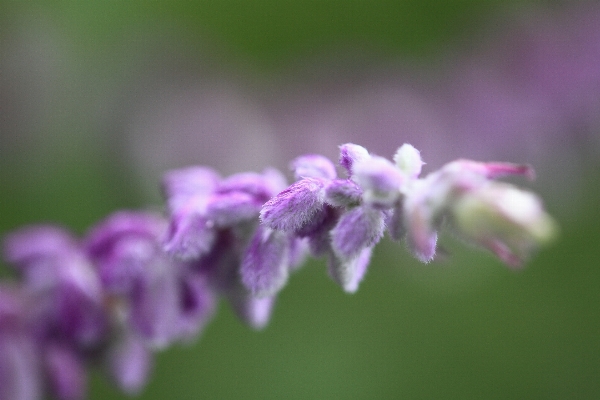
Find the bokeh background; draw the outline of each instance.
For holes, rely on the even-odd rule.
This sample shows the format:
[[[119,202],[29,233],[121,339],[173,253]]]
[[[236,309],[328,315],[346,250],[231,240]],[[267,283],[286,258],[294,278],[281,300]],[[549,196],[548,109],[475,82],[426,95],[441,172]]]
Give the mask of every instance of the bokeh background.
[[[125,208],[162,208],[158,182],[164,170],[191,164],[211,165],[226,174],[273,165],[287,171],[288,160],[307,151],[337,157],[337,145],[352,141],[388,158],[405,141],[420,149],[428,172],[458,157],[531,163],[538,172],[537,182],[514,181],[539,193],[562,228],[558,241],[541,251],[522,271],[510,271],[489,255],[445,235],[441,240],[450,255],[426,266],[410,258],[403,243],[386,242],[378,247],[367,277],[356,295],[346,295],[326,276],[324,260],[313,260],[295,274],[280,297],[271,323],[263,332],[253,332],[237,321],[225,303],[199,340],[158,354],[150,382],[138,399],[508,399],[600,399],[600,6],[597,2],[489,0],[294,0],[145,1],[65,0],[21,2],[2,0],[0,4],[0,235],[29,222],[56,222],[81,233],[113,210]],[[89,379],[90,399],[123,398],[97,370]],[[11,272],[2,265],[0,275],[11,280]]]

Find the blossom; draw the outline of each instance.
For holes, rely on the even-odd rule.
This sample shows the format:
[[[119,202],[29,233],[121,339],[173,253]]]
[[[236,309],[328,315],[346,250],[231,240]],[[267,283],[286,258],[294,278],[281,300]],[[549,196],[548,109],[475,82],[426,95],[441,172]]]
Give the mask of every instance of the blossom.
[[[0,378],[0,386],[8,388],[1,398],[39,398],[43,389],[61,400],[83,399],[86,388],[86,374],[85,363],[90,361],[89,356],[102,347],[109,334],[109,319],[104,306],[104,297],[101,284],[92,264],[77,240],[64,229],[50,225],[27,226],[7,236],[4,245],[5,258],[17,269],[22,278],[22,285],[17,289],[8,291],[8,296],[0,295],[0,315],[0,320],[5,320],[12,314],[8,332],[4,322],[0,322],[0,348],[7,346],[13,350],[0,350],[6,363],[17,363],[6,369],[14,368],[14,372]],[[21,385],[29,385],[26,391]],[[12,377],[15,381],[5,382]]]
[[[189,263],[193,271],[206,278],[208,285],[228,300],[241,318],[253,328],[262,328],[268,320],[273,300],[265,300],[273,297],[286,283],[290,270],[301,261],[303,248],[298,242],[302,239],[258,225],[258,219],[261,206],[286,186],[285,178],[277,170],[267,169],[261,173],[245,172],[221,178],[212,170],[202,167],[192,167],[168,172],[162,182],[169,206],[170,224],[164,244],[165,251],[176,259]],[[306,162],[305,167],[310,169],[311,163]],[[209,184],[202,184],[202,180],[208,180]]]
[[[197,277],[192,274],[186,264],[168,257],[162,248],[162,243],[167,227],[167,221],[160,216],[152,213],[122,211],[113,214],[94,227],[85,238],[85,246],[96,265],[106,293],[127,321],[127,328],[133,330],[148,346],[162,349],[180,338],[198,334],[201,328],[212,314],[213,306],[212,293],[201,281],[202,277]]]

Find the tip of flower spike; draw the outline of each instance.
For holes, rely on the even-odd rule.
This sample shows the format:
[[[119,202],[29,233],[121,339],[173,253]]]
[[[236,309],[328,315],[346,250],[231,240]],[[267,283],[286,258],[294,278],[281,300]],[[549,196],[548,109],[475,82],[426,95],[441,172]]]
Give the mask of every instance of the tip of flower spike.
[[[538,248],[550,242],[556,237],[558,230],[557,225],[554,221],[544,210],[539,198],[532,193],[521,190],[510,185],[496,182],[491,183],[472,192],[465,193],[452,207],[452,220],[459,233],[466,238],[487,248],[507,264],[515,267],[520,265]]]

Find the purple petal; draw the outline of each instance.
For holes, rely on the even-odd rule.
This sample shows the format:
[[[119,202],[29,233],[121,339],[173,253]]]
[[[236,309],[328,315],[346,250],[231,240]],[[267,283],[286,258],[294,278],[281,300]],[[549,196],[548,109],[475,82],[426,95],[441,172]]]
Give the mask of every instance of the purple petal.
[[[43,398],[41,384],[40,363],[34,342],[32,337],[21,332],[6,332],[2,327],[0,321],[0,400],[39,400]]]
[[[364,248],[373,246],[382,238],[384,227],[384,216],[381,211],[365,207],[357,207],[343,214],[335,227],[331,232],[332,246],[334,253],[339,257],[345,260],[351,259],[357,257]]]
[[[289,264],[290,272],[300,268],[303,264],[308,254],[309,248],[308,240],[304,238],[298,238],[292,235],[288,236],[289,244]]]
[[[286,178],[282,172],[276,169],[272,168],[266,168],[262,173],[263,176],[269,187],[269,195],[267,200],[276,195],[280,192],[284,190],[288,185]]]
[[[176,268],[165,259],[159,258],[147,266],[147,271],[142,282],[139,283],[131,297],[131,323],[136,332],[150,343],[154,348],[164,348],[176,338],[177,332],[176,322],[179,316],[180,305],[179,288]]]
[[[58,327],[61,336],[69,338],[75,343],[83,347],[93,347],[97,345],[104,339],[107,332],[108,325],[107,316],[103,307],[102,298],[90,297],[81,291],[70,282],[64,282],[61,286],[54,289],[54,295],[47,299],[48,302],[55,301],[55,305],[56,309],[54,317],[57,319]]]
[[[181,207],[181,203],[185,203],[190,197],[207,195],[215,189],[220,178],[218,174],[210,168],[195,166],[166,172],[163,178],[163,190],[169,204],[170,210],[175,210]]]
[[[375,206],[388,208],[392,206],[400,194],[400,188],[404,179],[401,171],[385,158],[379,157],[372,157],[355,162],[353,169],[353,180],[364,190],[363,199],[365,203]]]
[[[138,237],[124,237],[113,245],[111,250],[102,258],[96,261],[97,268],[104,288],[112,294],[127,294],[131,292],[134,286],[142,277],[145,272],[146,266],[159,252],[155,243]]]
[[[260,174],[251,172],[234,174],[222,180],[217,187],[217,193],[242,192],[252,196],[258,202],[262,204],[282,190],[286,187],[285,177],[278,171],[274,169],[269,169]]]
[[[178,325],[179,336],[185,340],[190,340],[197,337],[214,313],[216,305],[216,300],[212,291],[208,287],[204,278],[199,275],[188,274],[180,283],[180,312]]]
[[[90,262],[80,252],[73,252],[59,257],[50,258],[36,263],[28,268],[26,276],[27,289],[40,300],[32,304],[32,311],[40,316],[34,320],[37,329],[54,331],[68,338],[78,345],[84,347],[97,345],[104,337],[107,327],[107,317],[104,310],[104,296],[99,277]]]
[[[340,146],[340,157],[339,162],[342,167],[347,171],[349,177],[353,176],[353,167],[356,162],[369,158],[370,156],[368,152],[364,147],[352,143],[348,143]]]
[[[52,392],[57,399],[62,400],[74,400],[85,398],[87,380],[85,368],[80,358],[73,351],[65,346],[56,343],[52,343],[47,345],[45,353],[45,362],[46,372]]]
[[[306,236],[308,240],[310,251],[313,256],[320,256],[330,251],[331,249],[331,231],[337,224],[341,214],[341,210],[328,206],[324,207],[326,215],[323,221],[308,234]]]
[[[366,272],[369,264],[373,247],[365,247],[360,252],[358,256],[347,260],[341,259],[332,254],[329,260],[329,273],[333,280],[337,283],[348,293],[353,293],[357,291],[358,287]]]
[[[121,211],[113,214],[91,229],[84,240],[84,245],[87,251],[96,259],[101,258],[111,253],[114,245],[120,241],[125,237],[131,236],[156,242],[162,239],[165,234],[167,227],[167,221],[159,215],[148,212],[126,211]]]
[[[518,164],[503,162],[480,162],[464,159],[460,159],[446,164],[440,171],[450,172],[455,174],[466,173],[472,173],[490,179],[494,179],[506,176],[517,175],[525,176],[527,178],[531,180],[535,179],[535,170],[530,165]]]
[[[422,262],[427,263],[433,260],[436,251],[437,233],[433,226],[434,222],[426,206],[417,205],[413,207],[408,206],[408,211],[404,212],[407,230],[407,242],[410,249],[414,256]]]
[[[71,235],[65,230],[57,226],[45,225],[36,225],[22,228],[6,236],[4,240],[4,257],[7,262],[17,265],[20,268],[25,268],[37,259],[59,256],[66,252],[72,252],[77,246]]]
[[[166,252],[182,260],[191,260],[196,259],[209,251],[213,245],[215,239],[215,235],[212,224],[207,220],[203,214],[193,213],[188,215],[185,211],[174,215],[173,214],[164,248]]]
[[[258,298],[237,293],[229,297],[234,310],[240,319],[250,327],[257,330],[263,329],[269,322],[275,301],[275,297],[268,297]]]
[[[0,288],[0,399],[5,400],[36,400],[42,398],[41,388],[40,361],[37,347],[34,341],[34,337],[25,323],[28,316],[26,306],[28,298],[24,294],[21,286],[8,286],[4,283]]]
[[[304,178],[313,178],[329,180],[331,179],[335,179],[337,175],[334,164],[327,158],[320,155],[313,154],[309,155],[305,155],[292,160],[291,167],[297,180]]]
[[[285,233],[268,228],[263,226],[259,226],[256,231],[247,249],[241,264],[240,272],[242,282],[254,297],[265,297],[272,296],[280,290],[287,282],[289,271],[288,247],[290,243],[288,237]]]
[[[134,395],[139,393],[146,383],[152,366],[152,356],[150,351],[140,339],[131,334],[124,334],[112,345],[107,354],[107,367],[112,378],[116,383],[119,388],[129,395]]]
[[[281,230],[288,232],[295,232],[310,224],[314,217],[318,215],[321,210],[324,203],[324,198],[323,181],[311,178],[307,178],[295,183],[264,204],[260,214],[261,221],[266,225],[274,229]]]
[[[93,257],[104,288],[114,294],[127,294],[144,273],[146,265],[161,254],[160,243],[163,239],[167,226],[166,221],[158,215],[150,213],[138,212],[120,212],[114,214],[91,230],[86,239],[85,243],[88,253]]]
[[[226,292],[239,285],[239,271],[240,259],[239,250],[235,248],[239,245],[239,239],[235,233],[230,229],[218,231],[214,246],[209,252],[193,263],[193,268],[208,279],[209,285],[217,291]]]
[[[245,221],[251,220],[256,218],[261,208],[262,202],[258,202],[253,196],[247,193],[236,191],[238,192],[230,192],[226,194],[215,195],[211,196],[207,206],[205,217],[209,221],[213,222],[216,227],[229,227]]]
[[[391,212],[386,220],[386,225],[391,238],[397,241],[402,239],[406,234],[406,229],[404,221],[403,198],[399,198],[395,203]]]
[[[325,201],[332,206],[337,207],[347,207],[357,205],[360,203],[362,192],[361,188],[353,181],[349,180],[336,179],[331,181],[326,187],[325,196]]]

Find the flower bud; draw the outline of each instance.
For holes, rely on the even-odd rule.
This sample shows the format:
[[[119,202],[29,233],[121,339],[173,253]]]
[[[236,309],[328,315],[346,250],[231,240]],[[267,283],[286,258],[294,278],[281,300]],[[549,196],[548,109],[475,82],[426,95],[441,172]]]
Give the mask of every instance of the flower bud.
[[[455,227],[461,235],[489,249],[510,266],[518,266],[538,247],[550,241],[555,235],[557,230],[555,222],[544,210],[541,202],[538,197],[531,193],[516,188],[508,184],[492,182],[473,190],[466,192],[455,201],[450,210],[453,222]]]
[[[397,167],[401,170],[403,174],[409,178],[417,178],[421,172],[422,166],[425,164],[422,160],[420,156],[420,152],[410,144],[406,143],[399,147],[394,156],[393,159]]]

